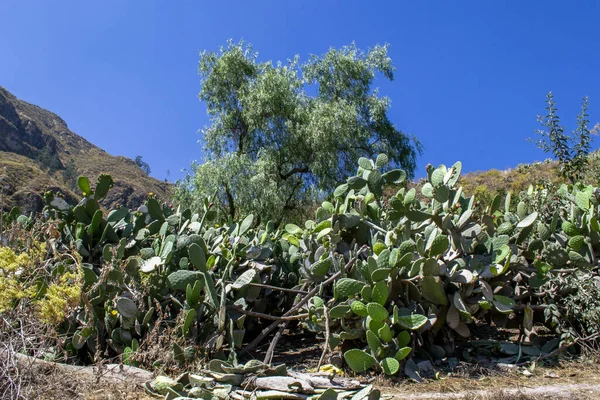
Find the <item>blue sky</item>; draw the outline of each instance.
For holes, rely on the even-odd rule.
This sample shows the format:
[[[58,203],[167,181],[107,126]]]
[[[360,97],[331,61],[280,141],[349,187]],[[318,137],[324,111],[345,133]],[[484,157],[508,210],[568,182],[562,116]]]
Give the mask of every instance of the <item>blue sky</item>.
[[[503,169],[547,157],[526,140],[537,127],[536,115],[544,112],[545,93],[554,91],[564,126],[573,129],[583,95],[589,95],[592,125],[600,120],[600,3],[594,0],[560,1],[196,1],[105,0],[101,1],[1,0],[0,5],[0,84],[17,96],[59,114],[72,130],[112,154],[132,157],[140,154],[152,167],[152,175],[163,180],[170,169],[172,181],[181,175],[180,170],[202,157],[199,130],[207,124],[206,107],[197,98],[200,86],[197,68],[200,50],[217,50],[229,38],[251,42],[262,60],[285,60],[299,54],[302,59],[355,41],[360,48],[386,43],[391,44],[390,55],[397,69],[394,82],[381,80],[375,83],[393,101],[389,117],[400,129],[418,136],[425,148],[417,174],[422,176],[426,163],[450,165],[459,158],[465,170]]]

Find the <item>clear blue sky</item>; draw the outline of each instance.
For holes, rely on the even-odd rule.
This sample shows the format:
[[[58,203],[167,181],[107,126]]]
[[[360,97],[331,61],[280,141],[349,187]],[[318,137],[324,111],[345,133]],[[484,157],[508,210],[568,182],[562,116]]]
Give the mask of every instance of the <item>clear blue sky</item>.
[[[400,129],[417,135],[425,146],[417,174],[422,176],[425,164],[450,164],[460,158],[466,171],[513,167],[519,163],[545,159],[545,155],[525,140],[537,128],[536,115],[544,112],[544,96],[549,89],[555,93],[563,123],[572,130],[582,97],[589,94],[592,125],[600,119],[600,2],[595,0],[559,1],[197,1],[106,0],[102,1],[0,0],[0,84],[21,98],[60,114],[72,130],[114,155],[143,156],[157,178],[165,178],[168,169],[173,180],[181,175],[180,170],[202,157],[198,130],[207,124],[206,108],[197,98],[200,83],[197,71],[198,55],[203,49],[216,50],[229,38],[251,42],[262,60],[285,60],[299,54],[302,58],[353,42],[363,48],[388,42],[397,71],[394,82],[377,81],[382,93],[392,98],[391,119]]]

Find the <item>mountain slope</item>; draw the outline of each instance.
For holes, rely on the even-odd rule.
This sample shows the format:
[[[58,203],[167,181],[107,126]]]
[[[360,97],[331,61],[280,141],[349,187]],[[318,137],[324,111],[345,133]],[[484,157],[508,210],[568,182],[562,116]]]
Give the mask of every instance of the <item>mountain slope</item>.
[[[69,130],[67,124],[56,114],[18,99],[0,86],[0,187],[4,194],[4,202],[0,206],[5,210],[17,205],[25,212],[40,211],[43,206],[43,193],[48,190],[61,192],[68,199],[74,201],[78,198],[76,182],[78,176],[83,175],[88,176],[93,183],[99,174],[104,173],[111,174],[116,184],[104,202],[105,207],[111,207],[119,203],[131,208],[139,206],[149,191],[153,193],[161,200],[170,201],[172,185],[150,177],[130,159],[120,156],[113,156]]]

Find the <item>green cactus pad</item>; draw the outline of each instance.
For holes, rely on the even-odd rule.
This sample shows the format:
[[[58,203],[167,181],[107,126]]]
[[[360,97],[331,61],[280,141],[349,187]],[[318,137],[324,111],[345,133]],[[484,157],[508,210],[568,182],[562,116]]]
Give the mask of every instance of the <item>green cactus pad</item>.
[[[90,183],[88,178],[84,176],[80,176],[77,182],[80,189],[86,195],[90,195],[91,189]]]
[[[256,270],[254,269],[248,269],[241,274],[232,285],[232,288],[238,290],[247,287],[255,278],[258,274]]]
[[[155,253],[153,249],[151,248],[142,248],[139,253],[142,259],[146,260],[151,258],[155,256]]]
[[[339,304],[329,310],[329,317],[333,319],[339,319],[343,317],[349,312],[351,308],[349,305],[345,304]]]
[[[128,318],[133,318],[138,314],[138,309],[134,301],[128,298],[122,297],[117,300],[116,306],[118,311],[123,317]]]
[[[371,301],[378,303],[383,306],[386,302],[388,298],[389,294],[388,286],[386,281],[381,280],[376,283],[373,287],[371,295]]]
[[[351,349],[344,353],[344,358],[349,367],[355,372],[359,373],[367,370],[371,368],[376,364],[376,360],[369,354],[362,350],[358,349]]]
[[[427,220],[433,217],[433,215],[428,213],[416,210],[407,210],[406,215],[408,219],[412,222],[422,222]]]
[[[590,205],[591,193],[581,191],[576,193],[575,198],[575,202],[578,207],[583,211],[587,211],[586,212],[590,209]]]
[[[563,221],[562,225],[561,226],[562,230],[569,236],[574,236],[579,235],[579,229],[572,223],[568,221]]]
[[[189,284],[186,288],[186,301],[189,307],[196,308],[199,304],[200,297],[201,295],[201,291],[204,285],[204,280],[197,280],[193,285]]]
[[[426,276],[439,276],[440,274],[440,266],[435,258],[429,258],[425,260],[421,266],[421,272],[420,270],[421,275]]]
[[[375,321],[383,321],[389,317],[389,313],[388,312],[381,304],[372,302],[367,304],[367,311],[369,316]]]
[[[169,284],[169,287],[173,290],[185,291],[188,284],[194,285],[197,280],[203,279],[203,274],[197,271],[183,270],[178,270],[168,275],[167,280]]]
[[[340,339],[343,340],[350,340],[363,339],[364,337],[364,330],[362,329],[350,329],[352,330],[348,330],[340,332]]]
[[[432,198],[433,196],[434,188],[431,184],[431,183],[428,182],[424,184],[421,190],[421,192],[425,197]]]
[[[363,188],[367,185],[367,181],[361,177],[355,176],[347,179],[347,184],[349,189],[355,190],[359,190]]]
[[[522,201],[517,204],[517,215],[518,215],[520,219],[525,218],[527,215],[527,205],[523,202]]]
[[[404,329],[412,330],[416,330],[420,328],[428,322],[428,318],[426,316],[419,314],[413,314],[409,315],[403,315],[398,317],[396,322]]]
[[[164,219],[163,212],[163,211],[158,202],[155,198],[149,198],[147,202],[148,212],[151,217],[156,220],[162,221]]]
[[[448,250],[450,244],[449,241],[448,236],[442,234],[435,237],[431,246],[430,251],[430,255],[431,257],[435,257],[442,254],[446,251]]]
[[[495,256],[494,261],[495,264],[502,263],[506,258],[510,256],[511,252],[510,246],[506,245],[502,245],[501,247],[494,251]]]
[[[388,278],[389,277],[392,270],[391,268],[379,268],[372,272],[370,277],[373,282],[375,282],[383,280]]]
[[[368,315],[368,313],[366,305],[360,301],[353,301],[350,306],[353,313],[359,316],[364,317]]]
[[[197,270],[204,272],[208,271],[207,270],[206,265],[206,256],[203,250],[199,244],[195,243],[190,243],[188,250],[189,259]]]
[[[183,385],[172,379],[168,377],[164,376],[159,376],[154,379],[154,381],[150,384],[154,391],[162,395],[169,393],[169,389],[174,389],[172,390],[178,391],[183,389]]]
[[[533,212],[525,217],[517,224],[517,228],[525,228],[529,227],[537,220],[538,216],[538,212]]]
[[[494,298],[493,303],[497,311],[498,311],[504,314],[508,314],[512,313],[512,309],[515,305],[515,304],[514,300],[508,297],[499,295],[494,295]]]
[[[591,265],[588,260],[587,260],[580,254],[574,251],[570,251],[568,254],[569,259],[573,265],[574,265],[581,268],[589,268],[592,266]]]
[[[404,347],[409,345],[411,338],[411,334],[407,331],[405,330],[400,332],[397,336],[398,346],[400,347]]]
[[[438,277],[432,276],[427,276],[422,279],[420,285],[423,297],[429,301],[437,305],[446,305],[448,302],[444,288],[442,283]]]
[[[403,202],[404,202],[404,206],[408,206],[412,204],[415,201],[416,197],[416,190],[415,188],[411,188],[410,190],[406,192]]]
[[[540,221],[537,225],[537,229],[538,235],[544,241],[549,239],[552,233],[549,226],[546,224]]]
[[[401,347],[396,353],[394,357],[396,360],[401,361],[407,357],[411,353],[412,349],[411,347]]]
[[[436,200],[440,203],[444,203],[449,199],[450,191],[448,187],[444,185],[443,185],[436,187],[433,192],[433,196],[435,200]]]
[[[500,235],[504,235],[505,234],[509,235],[512,233],[513,229],[513,225],[509,222],[503,222],[503,223],[499,225],[497,229],[497,233]]]
[[[585,240],[584,236],[580,235],[575,235],[577,236],[573,236],[570,238],[568,243],[571,248],[576,251],[579,251],[582,246],[584,245],[585,241]]]
[[[373,332],[377,332],[382,326],[383,328],[384,322],[382,321],[377,321],[373,319],[369,316],[367,316],[367,317],[364,324],[366,329],[372,330]]]
[[[561,268],[569,261],[569,257],[567,251],[563,249],[559,244],[547,244],[543,254],[548,262],[555,268]]]
[[[406,172],[402,170],[398,169],[394,169],[387,172],[382,175],[383,179],[385,179],[388,184],[399,184],[403,182],[407,179],[408,176]]]
[[[377,242],[373,247],[373,252],[377,255],[378,255],[388,247],[383,243],[381,242]]]
[[[96,200],[100,200],[104,198],[107,194],[110,189],[114,186],[114,182],[111,176],[106,174],[100,174],[97,180],[95,192],[94,196]]]
[[[334,290],[334,297],[337,299],[341,299],[353,297],[361,292],[362,289],[365,285],[365,283],[354,279],[348,278],[341,278],[335,283]]]
[[[317,278],[321,279],[325,277],[332,265],[332,260],[331,255],[323,260],[320,260],[312,264],[310,268],[311,273]]]
[[[371,286],[367,285],[365,285],[362,289],[360,294],[363,301],[368,302],[372,301],[371,300],[372,289]]]
[[[397,359],[388,357],[381,361],[380,364],[382,369],[386,375],[394,375],[398,372],[400,368],[400,364],[398,360]]]
[[[316,309],[322,309],[325,303],[324,300],[320,297],[318,296],[314,296],[309,302],[310,305],[312,302],[312,306]]]
[[[377,332],[379,337],[383,342],[388,343],[392,341],[393,337],[393,333],[390,328],[388,324],[384,324],[384,326],[380,328]]]
[[[187,335],[187,334],[191,328],[196,319],[197,315],[197,314],[196,310],[192,308],[193,309],[191,309],[187,311],[182,330],[183,335]]]
[[[443,184],[444,178],[445,174],[446,175],[447,171],[446,167],[442,165],[435,169],[432,174],[430,179],[431,183],[434,187],[437,187]]]
[[[378,354],[382,351],[383,347],[381,342],[378,336],[371,330],[367,330],[366,334],[367,342],[369,346],[369,347],[374,354],[378,356]]]
[[[453,164],[453,165],[448,171],[444,177],[445,184],[449,186],[447,187],[453,188],[457,183],[460,177],[460,176],[462,169],[462,164],[459,160]]]

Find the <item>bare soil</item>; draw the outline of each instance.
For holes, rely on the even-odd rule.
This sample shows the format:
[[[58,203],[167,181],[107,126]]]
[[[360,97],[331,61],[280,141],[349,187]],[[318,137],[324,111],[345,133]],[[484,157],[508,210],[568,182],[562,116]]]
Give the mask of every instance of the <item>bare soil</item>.
[[[536,367],[535,369],[489,370],[475,366],[462,365],[454,372],[420,383],[412,382],[406,379],[377,377],[373,376],[373,382],[382,392],[382,398],[422,400],[446,399],[493,400],[533,400],[565,398],[579,400],[590,400],[600,398],[600,364],[589,361],[563,362],[553,367]],[[26,398],[49,400],[60,399],[113,399],[149,400],[153,398],[145,393],[140,379],[110,379],[105,375],[100,377],[96,374],[75,373],[68,370],[53,368],[46,368],[24,378],[22,390],[27,392]],[[300,369],[306,368],[303,364]]]
[[[427,400],[432,399],[449,399],[454,398],[478,400],[529,400],[565,398],[583,400],[600,399],[600,364],[591,361],[587,362],[565,362],[553,367],[537,367],[533,370],[487,371],[479,369],[475,366],[443,376],[436,380],[429,380],[422,383],[414,383],[406,379],[400,380],[380,379],[377,383],[383,394],[394,398]]]

